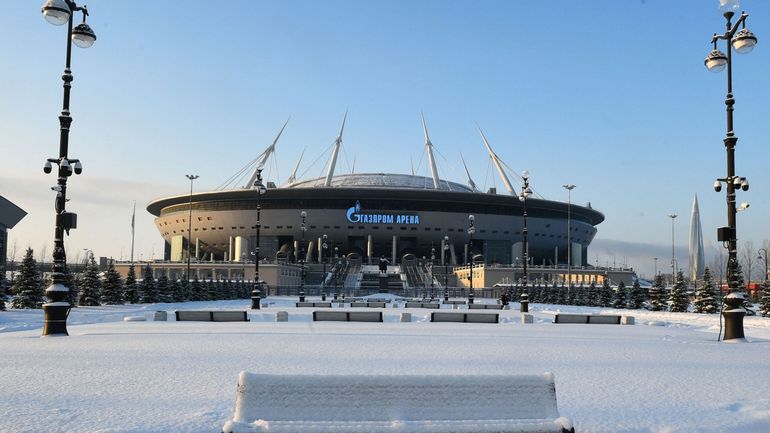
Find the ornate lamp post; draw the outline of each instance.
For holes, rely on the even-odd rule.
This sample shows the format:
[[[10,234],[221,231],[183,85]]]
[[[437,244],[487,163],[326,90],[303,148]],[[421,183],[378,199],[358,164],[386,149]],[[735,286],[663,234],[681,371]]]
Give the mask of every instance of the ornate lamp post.
[[[566,184],[562,187],[568,190],[568,215],[567,224],[568,228],[567,239],[567,260],[568,282],[568,295],[572,288],[571,271],[571,254],[572,250],[571,233],[572,233],[571,226],[571,191],[577,186],[573,184]]]
[[[709,71],[718,72],[727,67],[727,94],[725,102],[726,106],[727,122],[726,136],[723,140],[726,150],[727,172],[726,176],[715,181],[714,188],[719,193],[723,182],[726,186],[727,221],[729,225],[718,229],[718,240],[726,244],[728,251],[727,279],[730,292],[725,298],[725,309],[722,313],[725,319],[724,340],[744,338],[743,321],[746,311],[742,307],[744,296],[740,291],[736,277],[737,265],[736,201],[735,194],[737,189],[748,190],[749,186],[746,178],[735,175],[735,161],[734,156],[737,139],[734,132],[733,123],[734,100],[732,89],[732,49],[739,53],[749,53],[757,43],[757,39],[752,32],[744,27],[748,15],[744,11],[734,25],[730,22],[739,6],[737,1],[722,2],[726,8],[723,14],[726,20],[726,31],[722,34],[715,33],[712,38],[713,48],[704,62]],[[727,41],[727,55],[718,50],[717,44],[720,40]]]
[[[257,217],[255,226],[256,230],[256,239],[254,251],[255,259],[255,273],[253,285],[253,289],[251,295],[251,309],[260,309],[261,299],[261,287],[262,283],[259,277],[260,247],[261,212],[261,197],[266,191],[266,189],[262,182],[261,169],[258,169],[254,186],[257,193]]]
[[[301,231],[301,245],[300,249],[301,253],[300,259],[301,271],[301,276],[299,296],[299,302],[305,302],[305,293],[304,289],[305,281],[305,248],[304,241],[305,233],[307,229],[305,220],[307,215],[306,211],[302,210],[300,214],[301,218],[301,223],[300,227]]]
[[[327,241],[328,237],[325,233],[322,238],[321,261],[323,265],[322,282],[322,286],[324,289],[322,292],[322,301],[326,301],[326,293],[325,289],[326,275],[326,263],[325,259],[328,246]]]
[[[449,237],[445,235],[443,249],[444,253],[445,276],[444,291],[444,301],[448,301],[449,297],[448,286],[448,273],[449,251],[450,250],[449,243]]]
[[[64,93],[62,113],[59,117],[60,127],[59,156],[55,158],[48,158],[44,166],[44,173],[51,173],[53,164],[57,164],[57,185],[51,188],[56,192],[55,205],[56,216],[51,285],[45,291],[48,301],[42,307],[44,311],[44,323],[43,336],[52,335],[68,335],[66,323],[70,308],[70,304],[66,300],[70,289],[66,285],[66,255],[64,243],[64,234],[77,227],[77,217],[75,213],[65,211],[67,178],[73,174],[81,174],[82,166],[79,160],[68,157],[69,131],[72,120],[69,109],[70,93],[73,76],[71,72],[71,49],[72,43],[81,48],[88,48],[95,42],[96,36],[92,29],[85,22],[88,12],[85,6],[79,8],[73,0],[49,0],[41,7],[44,18],[50,23],[56,25],[68,24],[65,70],[62,77]],[[83,13],[83,22],[73,29],[72,14],[79,11]]]
[[[435,261],[435,248],[431,246],[431,257],[430,268],[431,288],[431,292],[430,296],[432,300],[434,297],[434,279],[433,268]]]
[[[186,174],[186,178],[190,181],[189,207],[188,222],[188,231],[187,254],[187,264],[186,277],[187,287],[190,288],[190,279],[191,257],[191,251],[192,237],[191,233],[192,215],[192,205],[193,185],[193,181],[200,177],[197,175]]]
[[[674,220],[679,215],[675,214],[669,214],[668,217],[671,218],[672,226],[671,224],[672,250],[672,256],[671,263],[672,273],[671,282],[672,286],[674,285],[676,276],[676,269],[675,248],[674,225]]]
[[[473,262],[472,245],[473,235],[475,232],[474,222],[475,218],[473,214],[468,216],[469,223],[469,227],[467,231],[469,236],[468,247],[468,256],[470,265],[468,278],[469,282],[469,286],[468,303],[473,305],[474,301],[473,280]]]
[[[529,172],[525,170],[522,174],[522,189],[519,195],[519,199],[523,204],[523,227],[522,231],[523,237],[523,284],[521,288],[520,303],[520,312],[524,313],[528,312],[528,303],[529,303],[527,290],[528,282],[528,275],[527,271],[528,261],[528,230],[527,201],[528,197],[532,195],[532,191],[529,185]]]

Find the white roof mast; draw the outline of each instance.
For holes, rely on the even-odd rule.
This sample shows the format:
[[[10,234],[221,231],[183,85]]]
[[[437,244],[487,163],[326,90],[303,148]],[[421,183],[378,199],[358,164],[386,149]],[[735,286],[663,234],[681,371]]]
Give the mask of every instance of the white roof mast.
[[[492,149],[489,143],[482,130],[477,126],[488,152],[494,163],[507,189],[511,195],[517,195],[516,191],[513,188],[503,168],[499,158],[496,154]]]
[[[468,182],[467,184],[469,188],[474,192],[477,188],[475,183],[472,179],[466,164],[462,155],[461,153],[461,160],[463,164],[467,177]]]
[[[324,186],[330,187],[335,168],[338,155],[342,142],[342,138],[344,130],[348,110],[346,109],[342,124],[338,136],[335,141],[334,148],[330,159]]]
[[[287,125],[290,119],[289,117],[280,130],[270,146],[266,149],[258,156],[254,172],[249,181],[244,187],[248,189],[253,189],[257,176],[258,171],[262,169],[270,156],[275,152],[275,147],[282,133]]]
[[[291,184],[295,182],[296,180],[296,175],[306,149],[303,149],[303,150],[297,162],[293,171],[287,180],[287,184]]]
[[[425,146],[428,157],[433,179],[434,189],[440,189],[440,181],[437,169],[434,158],[432,147],[433,146],[430,140],[425,120],[424,114],[421,113],[422,117],[422,123],[424,131],[425,139]]]

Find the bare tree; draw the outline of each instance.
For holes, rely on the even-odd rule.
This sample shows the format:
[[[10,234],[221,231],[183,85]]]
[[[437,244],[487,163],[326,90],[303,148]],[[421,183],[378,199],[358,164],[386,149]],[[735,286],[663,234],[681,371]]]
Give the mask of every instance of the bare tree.
[[[711,261],[709,267],[712,273],[715,283],[718,285],[720,291],[726,276],[726,272],[727,258],[725,253],[724,255],[725,250],[721,244],[717,248],[718,253],[713,256]]]
[[[747,289],[750,285],[752,280],[752,266],[756,261],[757,253],[752,240],[748,240],[743,243],[743,247],[739,249],[739,260],[743,269],[745,270],[745,275]]]
[[[17,242],[18,241],[14,240],[11,246],[11,248],[7,257],[7,261],[13,263],[15,263],[17,255],[18,249]]]

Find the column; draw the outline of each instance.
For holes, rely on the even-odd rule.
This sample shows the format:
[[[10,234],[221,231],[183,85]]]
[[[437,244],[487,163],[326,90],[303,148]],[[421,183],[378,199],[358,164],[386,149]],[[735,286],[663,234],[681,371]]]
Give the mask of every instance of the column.
[[[466,264],[466,266],[469,262],[469,251],[468,244],[466,243],[464,243],[464,264]]]
[[[237,236],[235,239],[235,249],[233,259],[237,262],[245,261],[248,257],[249,244],[249,240],[241,236]]]
[[[227,256],[225,260],[233,261],[234,243],[234,238],[233,236],[229,236],[229,243],[228,252]]]
[[[300,253],[299,246],[299,242],[298,240],[294,240],[294,259],[295,263],[299,262]]]
[[[321,237],[318,237],[317,244],[317,256],[318,258],[317,262],[320,263],[322,262],[323,254],[323,249],[322,245],[323,241]]]
[[[367,255],[368,265],[371,265],[372,263],[373,246],[372,235],[368,233],[367,238]]]
[[[396,264],[397,246],[397,235],[393,235],[392,240],[392,251],[391,264],[394,265]]]
[[[441,265],[444,265],[446,262],[446,257],[445,248],[446,242],[442,237],[441,244],[440,253]]]
[[[195,244],[195,257],[196,259],[200,259],[200,239],[196,237]]]

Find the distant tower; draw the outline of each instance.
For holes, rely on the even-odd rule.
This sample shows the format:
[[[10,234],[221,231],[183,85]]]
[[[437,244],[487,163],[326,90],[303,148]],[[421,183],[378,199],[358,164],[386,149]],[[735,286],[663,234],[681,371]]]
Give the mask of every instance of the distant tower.
[[[689,249],[689,263],[690,277],[693,282],[701,279],[704,272],[704,250],[697,195],[695,195],[693,200],[690,226]]]

